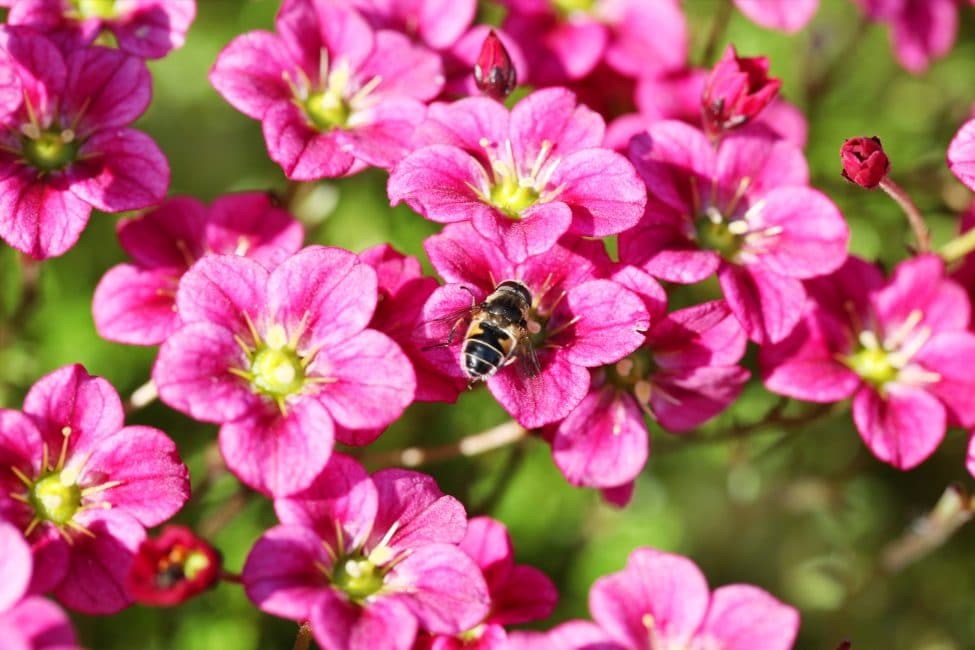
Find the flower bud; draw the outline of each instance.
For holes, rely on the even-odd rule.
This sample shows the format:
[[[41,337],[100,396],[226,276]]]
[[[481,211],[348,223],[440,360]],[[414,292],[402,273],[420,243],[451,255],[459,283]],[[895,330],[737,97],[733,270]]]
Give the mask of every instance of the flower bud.
[[[745,124],[756,116],[776,97],[782,81],[768,76],[769,62],[767,57],[740,58],[730,44],[723,57],[715,66],[708,77],[701,100],[704,123],[707,132],[713,136]]]
[[[159,606],[170,606],[179,604],[211,587],[218,579],[221,563],[218,553],[206,542],[195,535],[192,530],[183,526],[171,525],[166,527],[158,538],[148,538],[142,542],[135,556],[129,575],[128,586],[131,597],[136,601],[145,604]]]
[[[474,75],[476,84],[479,90],[487,96],[497,100],[502,100],[512,92],[517,84],[517,77],[515,68],[510,57],[503,44],[492,29],[486,37],[474,66]]]
[[[883,149],[880,139],[875,136],[870,138],[864,137],[858,137],[846,140],[840,149],[840,156],[843,168],[842,176],[848,180],[864,188],[871,189],[876,188],[888,174],[890,167],[890,162]]]

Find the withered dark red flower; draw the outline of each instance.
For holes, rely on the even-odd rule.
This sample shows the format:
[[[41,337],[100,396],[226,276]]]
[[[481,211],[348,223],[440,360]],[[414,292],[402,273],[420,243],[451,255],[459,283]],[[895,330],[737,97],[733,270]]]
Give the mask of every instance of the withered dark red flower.
[[[217,582],[221,565],[221,558],[216,550],[187,527],[178,525],[170,525],[165,527],[159,537],[145,539],[138,549],[129,574],[128,587],[131,597],[136,601],[147,605],[170,606],[180,604],[206,590]]]

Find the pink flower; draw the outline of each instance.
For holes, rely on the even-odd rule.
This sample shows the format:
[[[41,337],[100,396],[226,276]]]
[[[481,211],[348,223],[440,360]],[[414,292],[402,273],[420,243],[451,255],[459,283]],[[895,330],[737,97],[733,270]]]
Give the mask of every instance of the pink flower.
[[[468,98],[449,105],[432,105],[428,119],[417,132],[417,149],[397,165],[390,177],[387,191],[394,206],[404,200],[415,210],[432,221],[443,223],[470,221],[476,230],[496,246],[501,245],[515,262],[548,251],[563,234],[602,237],[620,232],[637,223],[645,203],[645,192],[632,166],[620,154],[600,148],[604,129],[602,118],[577,102],[573,94],[561,88],[536,91],[518,103],[510,113],[499,103],[486,98]]]
[[[75,244],[87,222],[92,208],[112,212],[140,209],[161,201],[169,184],[169,168],[163,153],[146,134],[126,127],[143,113],[150,101],[150,75],[143,61],[100,46],[74,51],[65,58],[50,40],[26,28],[5,27],[0,30],[0,110],[0,212],[0,236],[12,246],[38,259],[61,255]]]
[[[630,157],[649,188],[650,198],[644,219],[638,227],[619,236],[620,262],[636,266],[659,278],[680,283],[696,283],[716,272],[729,307],[755,342],[779,341],[786,337],[799,320],[805,295],[801,280],[826,274],[838,268],[846,257],[849,230],[838,209],[825,195],[807,186],[807,166],[800,150],[790,143],[756,132],[727,134],[716,151],[702,132],[681,122],[664,121],[651,125],[647,133],[631,140]]]
[[[648,548],[638,548],[630,554],[625,570],[598,579],[590,589],[589,605],[593,618],[613,643],[606,648],[646,650],[675,647],[730,650],[790,650],[799,627],[799,614],[794,608],[782,603],[760,588],[745,584],[725,585],[710,593],[705,577],[689,558]]]
[[[975,190],[975,118],[963,124],[953,138],[947,150],[947,156],[948,166],[958,179],[970,189]]]
[[[112,341],[137,345],[158,345],[179,327],[175,297],[180,278],[201,257],[217,254],[234,254],[253,258],[272,268],[300,248],[304,234],[302,227],[287,211],[274,205],[271,196],[261,191],[222,196],[208,209],[202,202],[190,197],[172,197],[157,208],[137,217],[119,222],[117,229],[120,245],[132,258],[134,263],[119,264],[106,272],[95,291],[93,301],[94,322],[99,335]]]
[[[18,526],[32,544],[35,569],[31,592],[53,591],[63,605],[86,614],[116,613],[132,602],[126,591],[126,578],[136,550],[145,536],[145,528],[160,524],[176,513],[189,498],[189,476],[172,441],[161,431],[147,426],[124,426],[121,402],[114,388],[104,379],[89,376],[79,364],[58,369],[39,380],[25,397],[24,413],[0,410],[0,517]]]
[[[503,0],[509,11],[502,26],[518,43],[528,60],[532,62],[531,76],[524,81],[535,86],[557,85],[586,77],[602,60],[618,72],[632,78],[682,67],[687,57],[688,41],[686,22],[678,2],[674,0],[600,0],[584,3],[555,0]]]
[[[45,33],[64,45],[65,51],[89,45],[104,31],[111,32],[122,51],[144,59],[160,59],[171,51],[182,47],[196,12],[196,0],[132,0],[125,2],[106,0],[19,0],[13,2],[7,20],[10,25],[26,25]]]
[[[359,13],[341,3],[285,0],[276,18],[277,34],[258,30],[237,37],[221,52],[209,75],[212,85],[233,106],[251,118],[261,120],[269,155],[292,180],[309,180],[355,173],[370,165],[389,168],[410,150],[410,136],[425,115],[424,101],[436,97],[444,84],[439,57],[424,47],[412,44],[406,36],[390,30],[373,31]]]
[[[954,45],[958,26],[958,9],[956,0],[854,0],[871,20],[889,23],[890,37],[896,58],[903,67],[913,73],[923,73],[933,60],[946,55]]]
[[[376,30],[396,30],[410,37],[421,41],[433,50],[444,50],[453,45],[470,26],[475,17],[477,6],[476,0],[450,0],[446,3],[442,0],[351,0],[351,4],[363,15]]]
[[[736,7],[747,17],[760,26],[783,31],[787,33],[794,33],[800,30],[812,19],[819,7],[819,0],[791,0],[787,3],[777,0],[733,0]]]
[[[590,374],[588,369],[617,361],[639,347],[650,319],[641,298],[605,277],[608,263],[602,243],[566,238],[543,255],[533,256],[516,265],[466,224],[451,224],[440,234],[427,239],[425,247],[432,264],[449,284],[435,290],[424,310],[428,322],[483,301],[503,280],[521,280],[531,292],[532,304],[529,326],[541,371],[533,377],[517,364],[500,370],[486,381],[489,390],[507,411],[525,427],[534,428],[562,419],[576,407],[589,390]],[[464,377],[460,364],[463,328],[448,349],[427,352],[445,373]],[[438,323],[426,330],[427,343],[445,343],[453,323]]]
[[[927,458],[941,442],[948,424],[975,425],[975,403],[969,398],[975,388],[975,334],[969,333],[970,305],[962,288],[945,278],[943,263],[931,254],[900,263],[886,283],[878,268],[853,257],[836,274],[808,282],[810,300],[798,328],[783,342],[760,349],[760,363],[765,384],[771,391],[809,401],[829,403],[853,397],[853,418],[862,438],[877,458],[900,469],[911,469]]]
[[[729,45],[724,55],[709,74],[701,99],[701,107],[705,129],[710,136],[717,137],[727,131],[743,126],[751,121],[776,98],[782,81],[768,76],[769,62],[768,57],[739,57],[733,45]]]
[[[152,375],[164,403],[201,421],[220,423],[220,448],[227,466],[246,484],[268,495],[281,496],[306,488],[327,463],[336,437],[354,438],[355,432],[382,429],[398,417],[414,397],[415,379],[408,359],[392,339],[368,326],[377,305],[377,274],[354,254],[340,249],[311,246],[292,256],[271,271],[255,260],[238,256],[212,256],[203,258],[181,279],[176,300],[182,326],[162,344]]]
[[[242,574],[246,595],[263,611],[294,620],[309,620],[316,639],[324,650],[409,649],[418,630],[453,636],[478,624],[488,614],[489,593],[478,567],[456,544],[463,539],[467,522],[465,510],[458,500],[442,494],[431,477],[415,472],[389,468],[370,476],[354,460],[336,453],[322,473],[301,493],[275,500],[275,509],[282,524],[269,530],[256,542],[247,559]]]
[[[43,598],[27,595],[33,567],[33,559],[30,547],[16,528],[10,524],[0,521],[0,620],[0,631],[5,647],[17,650],[73,650],[79,647],[69,619],[57,605]]]
[[[504,626],[546,619],[555,607],[558,597],[556,587],[545,574],[531,566],[515,564],[512,542],[505,526],[496,520],[486,517],[477,517],[469,521],[465,537],[460,543],[460,548],[477,563],[485,579],[491,600],[490,612],[481,622],[458,636],[428,636],[417,641],[416,650],[459,650],[463,649],[500,650],[507,647],[507,635]]]

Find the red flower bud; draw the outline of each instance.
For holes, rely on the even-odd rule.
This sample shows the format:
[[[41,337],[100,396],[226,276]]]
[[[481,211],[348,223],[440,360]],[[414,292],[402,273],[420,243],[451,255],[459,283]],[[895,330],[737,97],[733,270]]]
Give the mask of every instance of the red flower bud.
[[[128,586],[131,597],[138,602],[156,606],[170,606],[179,604],[209,588],[217,581],[221,565],[220,556],[209,544],[198,537],[188,527],[172,525],[165,527],[158,538],[148,538],[139,546],[128,577]]]
[[[864,137],[858,137],[846,140],[840,149],[840,157],[843,167],[842,176],[848,180],[864,188],[871,189],[876,188],[888,174],[890,167],[890,162],[883,149],[880,139],[875,136],[870,138]]]
[[[511,59],[503,44],[492,29],[486,37],[474,66],[474,75],[476,84],[479,90],[487,96],[497,100],[502,100],[512,92],[517,84],[516,71]]]
[[[769,62],[766,57],[747,58],[738,56],[733,46],[729,45],[723,57],[715,66],[708,77],[702,97],[702,109],[705,128],[711,136],[743,125],[755,117],[776,97],[782,81],[768,76]]]

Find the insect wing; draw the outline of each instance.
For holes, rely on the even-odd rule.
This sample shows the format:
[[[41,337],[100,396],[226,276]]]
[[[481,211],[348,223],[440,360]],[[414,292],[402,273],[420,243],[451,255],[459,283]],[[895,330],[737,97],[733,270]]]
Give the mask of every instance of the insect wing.
[[[431,344],[423,347],[424,350],[442,347],[449,347],[457,338],[457,333],[460,325],[464,322],[469,322],[481,309],[481,305],[473,305],[473,306],[457,309],[439,317],[427,320],[419,324],[416,329],[423,332],[423,337],[431,341],[434,337],[428,337],[427,334],[430,325],[444,325],[450,327],[449,332],[440,343]]]
[[[540,374],[541,370],[537,355],[531,340],[531,336],[527,331],[519,337],[516,354],[519,358],[522,370],[527,377],[534,377]]]

